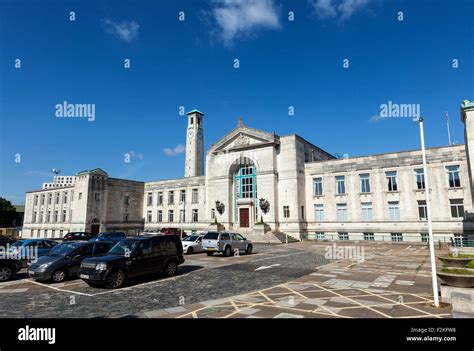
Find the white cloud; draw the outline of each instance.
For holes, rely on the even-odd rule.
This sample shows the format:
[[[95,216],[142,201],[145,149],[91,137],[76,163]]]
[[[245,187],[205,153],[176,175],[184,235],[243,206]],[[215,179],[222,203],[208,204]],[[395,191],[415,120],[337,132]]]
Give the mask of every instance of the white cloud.
[[[138,38],[139,30],[139,25],[136,21],[131,21],[115,22],[109,19],[103,20],[103,24],[105,32],[111,34],[115,36],[121,40],[126,42],[130,42]]]
[[[135,157],[139,159],[139,160],[143,160],[144,159],[144,155],[142,153],[138,153],[134,151],[131,151],[127,152],[128,156],[129,154],[131,158],[135,158]]]
[[[51,172],[42,171],[38,170],[29,170],[31,171],[27,171],[24,173],[26,176],[30,176],[42,178],[51,178],[53,177],[53,173]]]
[[[175,156],[184,152],[187,149],[181,144],[180,144],[173,148],[167,148],[163,149],[165,155],[170,156]]]
[[[329,18],[336,18],[341,21],[347,20],[357,11],[367,6],[371,0],[309,0],[310,3],[319,17],[324,19]]]
[[[384,118],[379,115],[375,115],[369,118],[369,120],[370,123],[376,123],[383,119]]]
[[[276,29],[280,27],[277,8],[274,3],[274,0],[214,0],[215,7],[211,11],[211,16],[217,28],[213,28],[212,33],[222,39],[226,45],[230,45],[236,37],[243,36],[252,36],[260,29]]]

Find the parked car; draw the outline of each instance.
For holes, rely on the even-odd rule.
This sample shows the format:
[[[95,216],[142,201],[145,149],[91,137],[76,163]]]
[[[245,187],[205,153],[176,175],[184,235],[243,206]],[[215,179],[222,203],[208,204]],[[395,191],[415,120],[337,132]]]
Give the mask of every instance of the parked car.
[[[10,245],[16,241],[8,237],[1,235],[0,236],[0,247],[6,248],[9,243]]]
[[[182,242],[184,253],[189,254],[205,251],[202,248],[202,239],[205,235],[192,235],[182,239]]]
[[[161,234],[168,235],[176,235],[184,237],[186,236],[186,233],[183,231],[181,234],[181,229],[179,228],[173,228],[169,227],[171,228],[162,228],[160,231]]]
[[[10,280],[14,275],[16,273],[22,268],[22,264],[20,260],[13,259],[7,258],[0,258],[0,282],[2,282]]]
[[[10,249],[8,250],[8,254],[16,256],[16,258],[22,261],[22,266],[26,267],[28,262],[35,260],[47,253],[55,246],[58,244],[56,241],[48,239],[22,239],[17,241],[10,245]]]
[[[80,264],[84,258],[92,257],[105,254],[114,246],[114,243],[104,241],[90,242],[68,241],[57,245],[49,252],[41,257],[29,266],[28,271],[29,276],[37,280],[47,281],[50,280],[57,283],[64,281],[68,277],[75,276],[79,273]]]
[[[101,232],[103,233],[99,233],[96,237],[91,238],[89,241],[93,242],[98,241],[108,241],[116,243],[126,238],[126,234],[123,232]]]
[[[87,232],[69,232],[63,237],[63,241],[75,241],[77,240],[88,241],[93,238],[98,236]]]
[[[108,288],[119,288],[123,286],[129,278],[151,273],[162,272],[168,277],[173,276],[177,273],[178,265],[184,263],[183,250],[181,242],[178,236],[172,235],[144,235],[122,240],[111,249],[108,254],[100,257],[88,258],[82,261],[79,273],[79,277],[91,286],[104,286]]]
[[[251,254],[253,251],[253,243],[245,238],[241,234],[228,232],[209,232],[202,238],[202,246],[203,250],[207,252],[207,255],[212,256],[215,252],[223,253],[223,255],[227,257],[232,255],[238,250],[239,253],[245,252],[247,254]]]

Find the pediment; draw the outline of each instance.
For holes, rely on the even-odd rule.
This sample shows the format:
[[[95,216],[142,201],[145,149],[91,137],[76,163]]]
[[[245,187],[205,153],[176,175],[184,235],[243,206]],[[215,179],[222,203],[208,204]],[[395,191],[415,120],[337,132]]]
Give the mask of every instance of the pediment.
[[[273,133],[268,133],[244,126],[239,126],[221,139],[211,147],[210,152],[228,152],[241,149],[248,148],[263,146],[278,143],[278,137]]]

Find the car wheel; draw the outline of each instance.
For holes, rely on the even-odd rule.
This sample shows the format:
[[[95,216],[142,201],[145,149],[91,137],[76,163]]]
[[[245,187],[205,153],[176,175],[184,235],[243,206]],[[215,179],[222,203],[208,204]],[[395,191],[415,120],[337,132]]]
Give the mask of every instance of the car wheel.
[[[209,256],[213,256],[214,254],[214,252],[207,252],[208,257]]]
[[[252,245],[248,245],[246,250],[246,254],[252,254],[253,250],[253,246]]]
[[[13,273],[11,268],[6,266],[0,268],[0,282],[7,281],[12,278]]]
[[[187,250],[188,255],[189,254],[192,254],[194,250],[193,251],[193,247],[189,247]]]
[[[167,277],[171,277],[175,275],[176,275],[178,266],[177,266],[176,262],[172,261],[169,261],[166,265],[164,271],[164,272]]]
[[[230,246],[227,246],[224,251],[224,256],[227,257],[231,256],[232,252],[232,250]]]
[[[114,289],[122,287],[125,283],[125,274],[123,270],[119,269],[110,273],[107,278],[106,283],[106,287],[112,289]]]
[[[60,283],[64,281],[67,275],[64,269],[59,269],[55,271],[54,271],[51,278],[53,282],[58,283]]]

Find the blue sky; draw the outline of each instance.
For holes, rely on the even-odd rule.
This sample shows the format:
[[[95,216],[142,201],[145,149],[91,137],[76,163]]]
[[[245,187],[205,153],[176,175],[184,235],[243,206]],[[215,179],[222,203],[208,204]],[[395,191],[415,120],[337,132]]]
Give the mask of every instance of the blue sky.
[[[1,152],[0,195],[18,204],[23,201],[25,191],[36,189],[51,178],[50,169],[59,167],[65,176],[82,170],[101,167],[112,176],[146,181],[180,177],[184,175],[184,153],[186,118],[177,114],[181,105],[187,110],[197,108],[204,112],[204,132],[206,149],[234,127],[240,115],[249,126],[283,135],[296,133],[331,153],[354,156],[419,148],[419,126],[408,118],[374,119],[385,102],[420,104],[425,121],[426,142],[428,147],[448,145],[444,111],[450,114],[453,141],[463,144],[463,131],[458,107],[463,99],[474,99],[473,68],[474,2],[470,0],[397,0],[314,0],[122,1],[81,0],[77,1],[1,0],[0,7],[0,143]],[[81,118],[55,118],[55,105],[63,102],[95,104],[96,114],[93,123]],[[132,154],[130,163],[124,163],[124,153]],[[131,69],[125,69],[122,62],[131,59]],[[178,21],[179,11],[185,12],[185,21]],[[69,11],[75,11],[75,21],[69,21]],[[288,115],[288,106],[294,106],[295,115]],[[294,11],[294,21],[287,20],[289,11]],[[396,20],[399,11],[403,12],[404,21]],[[240,59],[240,68],[234,68],[234,59]],[[348,58],[350,68],[343,68],[343,61]],[[459,68],[453,68],[453,59],[458,59]],[[15,61],[20,58],[21,68],[15,68]],[[17,154],[21,155],[21,162],[14,162]]]

